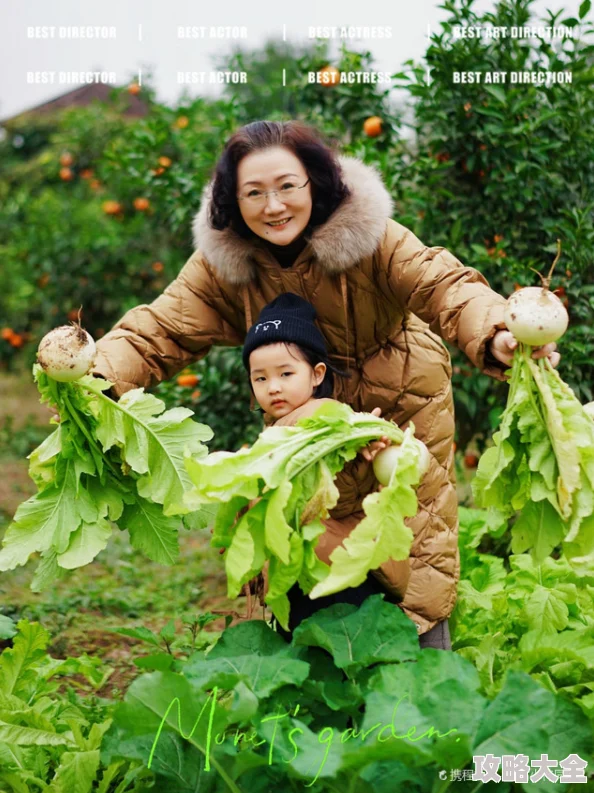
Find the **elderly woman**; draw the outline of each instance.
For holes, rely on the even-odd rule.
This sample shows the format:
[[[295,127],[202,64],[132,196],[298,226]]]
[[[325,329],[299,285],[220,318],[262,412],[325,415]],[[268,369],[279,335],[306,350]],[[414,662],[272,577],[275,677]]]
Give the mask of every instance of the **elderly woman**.
[[[332,362],[353,372],[351,379],[336,378],[333,396],[361,412],[380,407],[383,417],[405,428],[410,420],[431,453],[431,467],[418,489],[419,511],[408,522],[414,533],[408,587],[400,608],[415,622],[419,635],[445,649],[449,644],[447,619],[454,607],[459,576],[458,521],[453,452],[454,418],[450,356],[441,339],[457,345],[480,371],[502,381],[517,343],[503,321],[504,298],[495,293],[477,270],[465,266],[443,247],[429,247],[392,218],[393,202],[376,169],[356,159],[334,154],[312,128],[302,123],[258,121],[241,128],[229,139],[217,164],[213,180],[206,187],[193,226],[196,249],[174,281],[153,303],[132,308],[99,343],[95,371],[113,382],[116,396],[134,387],[153,386],[206,355],[213,345],[239,346],[262,308],[283,292],[293,292],[314,304]],[[373,474],[367,459],[356,460],[351,509],[356,510]],[[548,356],[555,367],[560,359],[554,343],[533,352],[534,358]],[[388,593],[391,578],[376,571]]]

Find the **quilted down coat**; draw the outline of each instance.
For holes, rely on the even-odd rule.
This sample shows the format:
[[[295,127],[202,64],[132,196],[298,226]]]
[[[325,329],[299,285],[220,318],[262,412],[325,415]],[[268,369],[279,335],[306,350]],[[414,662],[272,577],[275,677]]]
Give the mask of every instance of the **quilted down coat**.
[[[212,184],[206,186],[193,226],[195,250],[177,277],[153,303],[132,308],[99,343],[95,371],[113,382],[116,396],[136,386],[150,387],[206,355],[212,345],[242,346],[247,329],[263,307],[282,292],[294,292],[314,304],[319,325],[335,365],[354,372],[348,381],[338,377],[333,396],[361,412],[380,407],[384,418],[393,420],[403,429],[411,422],[431,453],[431,467],[418,488],[419,508],[417,516],[406,520],[414,532],[408,588],[400,607],[416,624],[422,634],[450,615],[455,603],[459,568],[457,508],[453,451],[454,416],[450,356],[441,339],[458,346],[481,372],[505,381],[505,368],[487,356],[488,341],[505,325],[503,318],[504,298],[493,292],[479,271],[465,266],[443,247],[426,247],[411,231],[392,219],[393,202],[376,169],[354,158],[338,156],[350,194],[322,225],[315,227],[308,242],[291,267],[284,269],[256,236],[246,241],[229,228],[220,231],[210,228],[207,219]],[[341,505],[354,512],[361,497],[355,476],[350,507],[345,493]],[[369,467],[361,471],[360,481],[370,474]]]

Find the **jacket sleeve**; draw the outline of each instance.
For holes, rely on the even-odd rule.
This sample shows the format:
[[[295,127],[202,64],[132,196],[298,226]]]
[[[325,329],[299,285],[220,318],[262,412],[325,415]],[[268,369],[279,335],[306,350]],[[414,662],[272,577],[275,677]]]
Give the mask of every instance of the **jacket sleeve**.
[[[223,318],[217,309],[224,301],[220,288],[209,266],[197,250],[187,262],[176,279],[151,304],[138,306],[128,311],[109,333],[97,342],[98,352],[93,372],[115,383],[112,390],[118,397],[132,388],[141,387],[148,388],[171,377],[185,366],[205,356],[212,345],[237,346],[244,342],[240,333]]]
[[[463,265],[456,257],[443,247],[427,247],[408,229],[389,218],[382,248],[382,272],[386,287],[400,303],[405,314],[411,312],[429,324],[430,329],[446,341],[459,347],[480,371],[502,381],[506,381],[504,373],[508,367],[498,362],[489,352],[488,343],[498,330],[506,329],[503,314],[506,300],[491,289],[487,281],[478,270]]]
[[[378,483],[373,470],[372,464],[359,455],[347,463],[335,478],[335,483],[339,492],[339,499],[336,505],[329,513],[331,518],[339,519],[361,510],[361,504],[366,495],[377,489]],[[275,425],[294,426],[301,418],[313,414],[323,401],[333,401],[328,399],[317,399],[309,402],[276,421]]]

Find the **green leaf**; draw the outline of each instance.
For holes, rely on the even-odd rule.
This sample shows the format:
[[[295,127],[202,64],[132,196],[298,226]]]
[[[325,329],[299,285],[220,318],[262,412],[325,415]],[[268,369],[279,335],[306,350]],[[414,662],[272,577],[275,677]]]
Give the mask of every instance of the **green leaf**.
[[[536,563],[543,561],[563,539],[566,528],[560,516],[547,500],[536,502],[529,502],[525,507],[512,528],[512,550],[514,554],[519,554],[528,550],[532,551]]]
[[[554,633],[562,630],[568,625],[568,608],[562,597],[552,590],[537,585],[535,589],[527,598],[524,605],[524,611],[529,629],[534,630],[539,630],[543,633],[550,632]]]
[[[588,758],[592,744],[591,728],[585,716],[576,705],[546,690],[524,673],[509,669],[502,690],[484,712],[483,720],[476,733],[473,750],[473,754],[502,756],[513,746],[513,752],[535,758],[547,753],[550,759],[561,761],[572,752]]]
[[[225,632],[225,643],[219,642],[210,652],[207,659],[190,658],[182,673],[201,690],[210,690],[215,684],[226,690],[234,688],[242,680],[259,699],[264,699],[286,685],[302,686],[309,673],[309,663],[288,656],[286,643],[269,628],[258,621],[253,620],[230,628]],[[280,641],[267,641],[267,632]],[[226,653],[231,644],[231,655]]]
[[[32,497],[17,508],[14,521],[7,529],[3,539],[3,548],[0,552],[0,570],[9,570],[26,563],[33,552],[47,551],[52,545],[60,552],[66,551],[70,540],[70,534],[78,528],[82,520],[76,497],[76,483],[74,467],[71,461],[60,461],[58,468],[58,478],[55,483]]]
[[[165,517],[162,507],[138,496],[135,504],[126,506],[117,522],[120,529],[129,531],[131,546],[141,551],[151,560],[163,564],[173,564],[179,558],[178,532],[181,521],[179,517]]]
[[[4,721],[0,720],[0,742],[20,746],[62,746],[75,747],[77,743],[73,740],[72,733],[58,733],[54,731],[30,728],[8,723]]]
[[[501,88],[497,86],[489,85],[485,85],[485,91],[488,93],[501,103],[506,105],[507,101],[507,95],[505,91]]]
[[[13,647],[3,651],[0,657],[0,691],[5,694],[17,694],[27,690],[27,686],[32,682],[36,682],[36,676],[33,670],[36,665],[45,655],[45,650],[50,638],[49,634],[39,623],[20,620],[17,624],[18,633],[13,639]]]
[[[404,518],[416,515],[418,504],[414,487],[419,481],[420,450],[414,438],[414,426],[410,425],[406,431],[401,445],[402,453],[398,459],[397,466],[388,485],[378,492],[367,495],[362,505],[366,515],[361,521],[332,553],[330,559],[332,564],[328,576],[314,587],[310,594],[311,598],[326,596],[363,583],[369,571],[376,569],[390,559],[403,560],[408,558],[413,538],[412,529],[404,524]]]
[[[385,601],[382,595],[374,595],[367,598],[358,608],[350,604],[340,603],[319,611],[298,625],[293,632],[293,641],[295,645],[317,646],[329,652],[332,656],[337,667],[345,670],[349,675],[364,667],[380,662],[390,662],[414,660],[419,653],[418,634],[411,620],[403,614],[396,605]]]
[[[132,470],[141,475],[137,483],[139,495],[162,505],[165,516],[189,512],[183,501],[184,494],[192,486],[185,466],[185,458],[188,453],[199,458],[207,453],[206,447],[200,442],[212,438],[212,430],[205,425],[198,424],[191,419],[192,411],[179,407],[168,411],[159,417],[165,407],[163,402],[140,388],[126,392],[117,403],[100,394],[97,406],[98,422],[96,434],[105,452],[115,446],[121,449],[122,457]]]
[[[589,12],[591,8],[591,0],[583,0],[579,7],[578,14],[580,20],[585,18]]]
[[[109,522],[100,518],[96,523],[90,524],[83,521],[77,530],[71,534],[70,542],[66,551],[57,555],[57,562],[60,567],[67,569],[74,569],[90,563],[107,545],[113,529]]]
[[[164,779],[177,782],[180,778],[193,781],[194,789],[200,790],[201,780],[217,779],[218,774],[230,793],[242,793],[232,778],[233,756],[229,754],[229,746],[222,747],[216,743],[215,737],[224,733],[229,721],[229,715],[216,701],[215,695],[205,696],[180,674],[167,671],[141,675],[132,682],[126,693],[124,701],[116,706],[111,727],[104,737],[101,758],[104,765],[120,758],[139,761],[162,779],[161,789],[171,789]],[[206,774],[204,760],[208,756],[210,766]]]
[[[9,617],[0,614],[0,639],[10,639],[16,635],[17,631],[14,621]]]
[[[271,495],[268,501],[268,508],[265,514],[265,542],[270,551],[284,563],[288,566],[291,552],[290,537],[292,530],[285,517],[284,511],[292,491],[292,480],[286,479],[281,482]]]
[[[46,789],[48,793],[89,793],[97,776],[100,759],[99,749],[90,751],[64,752],[60,757],[60,762],[55,775]]]

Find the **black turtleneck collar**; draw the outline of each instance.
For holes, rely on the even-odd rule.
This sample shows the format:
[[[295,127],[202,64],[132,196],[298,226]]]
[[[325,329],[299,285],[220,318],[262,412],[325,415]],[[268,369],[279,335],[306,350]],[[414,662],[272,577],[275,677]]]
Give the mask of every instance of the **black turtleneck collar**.
[[[308,239],[304,232],[297,237],[297,238],[287,245],[278,245],[273,243],[268,240],[260,238],[265,248],[271,252],[283,268],[287,268],[291,266],[308,243]]]

